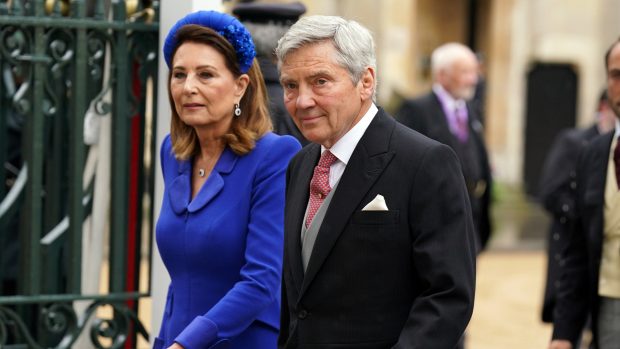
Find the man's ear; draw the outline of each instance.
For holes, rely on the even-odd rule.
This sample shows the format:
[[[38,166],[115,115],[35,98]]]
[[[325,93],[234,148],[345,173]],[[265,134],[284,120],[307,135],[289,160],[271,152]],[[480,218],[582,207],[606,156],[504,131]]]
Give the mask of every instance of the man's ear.
[[[375,70],[371,67],[367,67],[364,72],[359,82],[360,86],[360,93],[362,100],[372,99],[374,93],[375,85]]]

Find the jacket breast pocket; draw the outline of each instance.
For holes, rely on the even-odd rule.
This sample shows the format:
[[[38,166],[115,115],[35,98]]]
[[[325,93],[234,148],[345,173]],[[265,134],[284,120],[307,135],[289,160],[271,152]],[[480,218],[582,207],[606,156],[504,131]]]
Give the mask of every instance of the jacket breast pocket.
[[[357,225],[394,225],[398,224],[399,220],[399,210],[393,210],[391,211],[358,211],[353,214],[351,223]]]

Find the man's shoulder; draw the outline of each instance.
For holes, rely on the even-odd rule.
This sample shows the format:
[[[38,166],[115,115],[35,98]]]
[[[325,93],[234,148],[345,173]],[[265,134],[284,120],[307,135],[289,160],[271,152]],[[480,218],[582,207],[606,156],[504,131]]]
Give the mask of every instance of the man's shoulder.
[[[406,99],[404,102],[405,105],[421,107],[428,107],[437,103],[438,100],[436,95],[431,91],[430,91],[423,94],[415,96],[411,98]]]
[[[392,142],[392,147],[409,154],[425,152],[426,150],[441,147],[448,147],[443,144],[417,131],[397,122],[394,129]]]

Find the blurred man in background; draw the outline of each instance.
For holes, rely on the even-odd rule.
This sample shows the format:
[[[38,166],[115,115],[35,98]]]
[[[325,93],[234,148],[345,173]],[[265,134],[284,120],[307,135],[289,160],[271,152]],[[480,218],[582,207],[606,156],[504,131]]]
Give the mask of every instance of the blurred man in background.
[[[459,43],[447,43],[435,49],[431,57],[431,65],[433,80],[432,91],[420,97],[405,101],[396,115],[397,120],[409,127],[427,136],[451,147],[455,151],[461,162],[471,204],[474,223],[478,238],[478,251],[485,248],[491,233],[491,226],[489,213],[491,186],[491,172],[486,149],[483,138],[483,129],[476,109],[470,103],[475,93],[479,74],[477,57],[469,48]]]
[[[593,347],[599,349],[620,349],[620,143],[618,139],[620,128],[617,120],[615,130],[592,140],[579,157],[576,176],[576,211],[574,229],[572,229],[564,255],[564,263],[554,317],[554,330],[549,349],[575,349],[586,320],[591,317],[593,340]],[[620,116],[620,40],[616,40],[608,50],[605,56],[607,76],[607,89],[609,104],[616,116]]]
[[[601,94],[597,108],[595,124],[583,129],[574,128],[564,130],[558,134],[546,158],[540,180],[540,202],[552,217],[552,222],[549,230],[547,250],[548,259],[546,284],[542,312],[542,321],[549,323],[553,322],[553,313],[557,297],[557,291],[560,285],[560,277],[564,262],[561,254],[567,243],[570,227],[574,223],[575,211],[575,202],[574,197],[576,185],[576,177],[577,163],[579,154],[587,145],[595,137],[613,130],[615,126],[615,116],[608,102],[606,89]]]

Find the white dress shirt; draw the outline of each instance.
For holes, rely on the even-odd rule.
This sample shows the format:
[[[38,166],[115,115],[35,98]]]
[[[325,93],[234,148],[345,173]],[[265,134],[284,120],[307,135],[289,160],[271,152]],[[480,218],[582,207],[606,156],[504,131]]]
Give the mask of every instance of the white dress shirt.
[[[329,183],[332,189],[341,177],[347,165],[349,160],[359,141],[379,110],[373,102],[369,109],[353,128],[352,128],[328,150],[339,159],[330,168]],[[328,149],[323,146],[321,146],[321,154]]]

